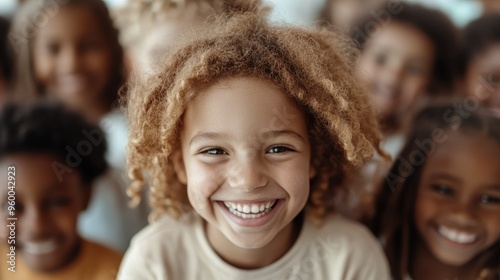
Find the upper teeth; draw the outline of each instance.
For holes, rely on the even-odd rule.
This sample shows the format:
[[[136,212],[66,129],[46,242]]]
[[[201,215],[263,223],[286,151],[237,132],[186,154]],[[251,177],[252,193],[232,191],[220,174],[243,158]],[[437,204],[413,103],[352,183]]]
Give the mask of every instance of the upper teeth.
[[[24,246],[24,251],[31,254],[45,254],[50,253],[56,249],[57,249],[57,242],[54,240],[48,240],[50,241],[38,242],[25,242],[23,246]]]
[[[270,209],[274,204],[276,201],[275,199],[274,201],[270,201],[261,203],[254,203],[246,204],[242,203],[224,202],[225,206],[230,209],[235,210],[239,212],[248,214],[253,213],[257,213],[265,211],[266,209]]]
[[[439,226],[438,228],[438,232],[443,236],[452,241],[455,242],[462,244],[472,243],[476,240],[477,236],[476,234],[471,234],[451,229],[448,228],[443,226]]]

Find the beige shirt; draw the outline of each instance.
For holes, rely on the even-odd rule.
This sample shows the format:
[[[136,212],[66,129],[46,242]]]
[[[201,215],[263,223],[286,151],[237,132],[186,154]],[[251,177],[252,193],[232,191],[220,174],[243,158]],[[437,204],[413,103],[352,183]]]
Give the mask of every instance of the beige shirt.
[[[119,271],[118,280],[162,279],[189,280],[213,279],[222,280],[291,279],[362,280],[379,280],[390,279],[387,262],[380,246],[366,228],[359,224],[339,216],[333,216],[327,219],[322,227],[318,227],[311,223],[306,221],[296,242],[284,256],[275,262],[263,268],[250,270],[245,270],[234,267],[222,260],[211,247],[204,232],[202,219],[197,215],[192,214],[180,220],[176,221],[166,216],[145,228],[132,239],[131,247],[126,253]]]

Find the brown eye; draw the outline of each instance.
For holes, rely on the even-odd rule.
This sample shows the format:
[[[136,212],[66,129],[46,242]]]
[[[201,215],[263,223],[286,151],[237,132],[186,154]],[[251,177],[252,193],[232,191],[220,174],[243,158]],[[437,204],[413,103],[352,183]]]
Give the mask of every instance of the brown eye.
[[[269,149],[268,150],[269,153],[282,153],[292,151],[291,149],[286,146],[274,146]]]
[[[500,197],[497,197],[489,195],[485,195],[481,196],[481,203],[484,204],[500,204]]]
[[[450,196],[454,194],[454,193],[453,189],[445,185],[432,185],[431,187],[434,192],[435,190],[435,192],[445,196]]]

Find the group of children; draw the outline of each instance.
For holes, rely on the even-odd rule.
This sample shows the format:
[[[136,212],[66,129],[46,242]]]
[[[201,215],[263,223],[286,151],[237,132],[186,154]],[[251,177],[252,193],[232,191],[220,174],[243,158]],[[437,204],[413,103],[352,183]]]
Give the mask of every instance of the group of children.
[[[500,14],[483,15],[459,32],[443,13],[400,1],[375,1],[354,19],[344,18],[352,8],[340,0],[331,0],[317,29],[273,24],[266,19],[268,10],[259,0],[188,0],[182,1],[130,0],[126,7],[111,14],[101,0],[33,0],[25,2],[11,24],[0,20],[2,39],[11,50],[2,50],[0,67],[0,159],[2,187],[0,217],[16,225],[0,229],[0,279],[399,279],[500,279]],[[346,194],[359,199],[353,208],[349,203]]]

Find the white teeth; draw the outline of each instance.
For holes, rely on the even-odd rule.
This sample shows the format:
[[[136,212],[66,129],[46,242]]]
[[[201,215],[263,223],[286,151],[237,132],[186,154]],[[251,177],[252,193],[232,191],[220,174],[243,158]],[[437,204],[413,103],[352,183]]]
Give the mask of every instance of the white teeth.
[[[450,229],[446,227],[442,226],[438,226],[438,232],[444,237],[454,242],[462,244],[467,244],[472,243],[477,239],[477,235],[475,234],[471,234],[463,232],[460,232],[456,230]]]
[[[53,238],[52,240],[41,242],[26,242],[25,241],[23,250],[28,253],[40,255],[41,254],[47,254],[52,252],[56,250],[58,246],[56,241]]]
[[[229,210],[233,214],[237,216],[241,217],[245,219],[253,218],[258,218],[268,213],[273,207],[277,200],[269,201],[265,203],[261,203],[239,204],[241,203],[236,204],[231,202],[224,202],[224,204]]]

